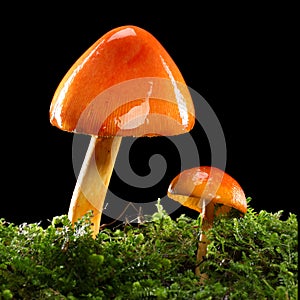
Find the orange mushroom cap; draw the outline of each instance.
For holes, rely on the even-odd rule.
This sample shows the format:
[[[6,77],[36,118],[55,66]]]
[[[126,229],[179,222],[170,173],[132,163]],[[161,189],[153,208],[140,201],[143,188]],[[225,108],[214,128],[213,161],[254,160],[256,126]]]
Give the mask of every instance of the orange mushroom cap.
[[[247,210],[247,201],[243,190],[240,185],[235,179],[219,168],[208,166],[202,166],[200,167],[196,167],[189,169],[183,171],[174,178],[168,188],[168,197],[179,202],[183,205],[201,213],[203,202],[208,203],[211,201],[214,203],[222,204],[227,207],[236,209],[245,214]]]
[[[190,131],[193,127],[195,122],[193,101],[180,71],[170,56],[164,48],[150,33],[143,29],[135,26],[121,26],[106,33],[87,49],[66,74],[55,91],[50,108],[50,123],[62,130],[99,136],[141,136],[176,135]]]

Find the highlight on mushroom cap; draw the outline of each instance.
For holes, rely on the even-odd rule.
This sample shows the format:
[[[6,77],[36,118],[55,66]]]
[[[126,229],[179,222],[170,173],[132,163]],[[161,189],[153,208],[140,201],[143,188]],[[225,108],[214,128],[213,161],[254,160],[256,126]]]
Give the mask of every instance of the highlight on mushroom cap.
[[[202,211],[202,206],[211,202],[221,204],[229,208],[234,208],[245,214],[247,210],[247,202],[244,191],[238,182],[231,176],[224,171],[218,168],[210,166],[201,166],[184,170],[173,179],[169,186],[167,194],[169,198],[179,202],[183,205],[201,213]]]
[[[50,120],[51,124],[65,131],[102,136],[137,136],[175,135],[187,132],[193,128],[195,121],[194,105],[188,88],[179,69],[168,53],[155,37],[145,30],[136,26],[121,26],[108,32],[98,39],[90,48],[86,50],[65,75],[55,92],[50,108]]]

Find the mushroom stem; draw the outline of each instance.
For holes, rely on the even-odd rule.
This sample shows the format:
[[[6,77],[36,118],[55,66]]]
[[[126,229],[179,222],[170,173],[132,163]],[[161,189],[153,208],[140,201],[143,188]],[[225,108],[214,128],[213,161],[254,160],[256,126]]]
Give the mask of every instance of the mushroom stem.
[[[197,251],[197,266],[195,270],[195,274],[200,277],[200,281],[202,281],[206,278],[206,274],[202,274],[200,270],[200,265],[201,263],[204,259],[207,253],[207,246],[209,242],[207,239],[205,232],[211,227],[213,223],[214,213],[214,202],[210,200],[208,201],[203,200],[202,204],[201,221],[202,219],[201,229],[201,233],[199,239]]]
[[[95,238],[99,231],[102,212],[110,180],[116,159],[121,143],[122,137],[112,137],[100,138],[92,136],[76,183],[73,193],[69,209],[68,216],[70,220],[73,224],[90,210],[92,210],[93,214],[91,218],[93,237]]]

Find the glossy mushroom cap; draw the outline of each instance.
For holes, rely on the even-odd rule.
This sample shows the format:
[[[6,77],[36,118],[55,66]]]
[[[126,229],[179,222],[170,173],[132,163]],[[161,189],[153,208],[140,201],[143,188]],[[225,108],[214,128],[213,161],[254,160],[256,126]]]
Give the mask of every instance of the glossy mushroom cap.
[[[89,48],[74,64],[63,78],[54,95],[50,108],[50,123],[62,130],[99,136],[138,136],[175,135],[187,132],[193,128],[195,120],[194,106],[191,96],[180,71],[170,56],[164,48],[150,33],[143,29],[135,26],[121,26],[106,33]]]
[[[207,205],[211,200],[214,203],[222,204],[226,207],[236,209],[245,214],[247,210],[247,203],[244,191],[236,180],[219,168],[208,166],[202,166],[189,169],[183,171],[174,178],[168,188],[168,197],[179,202],[183,205],[201,213],[204,200]]]

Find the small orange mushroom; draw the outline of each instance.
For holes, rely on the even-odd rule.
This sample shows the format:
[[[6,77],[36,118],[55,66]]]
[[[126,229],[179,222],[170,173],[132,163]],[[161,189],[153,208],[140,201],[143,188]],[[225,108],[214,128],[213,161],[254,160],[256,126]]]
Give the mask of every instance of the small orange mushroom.
[[[170,184],[167,193],[168,197],[178,202],[187,207],[197,211],[201,214],[202,225],[197,252],[197,259],[198,265],[196,268],[196,273],[198,276],[202,275],[198,266],[200,265],[207,253],[207,246],[208,242],[205,233],[213,224],[214,216],[227,213],[233,208],[239,211],[244,215],[247,211],[247,201],[243,190],[240,185],[235,179],[219,168],[208,166],[202,166],[189,169],[183,171],[174,178]]]
[[[66,74],[55,91],[50,108],[50,123],[62,130],[79,134],[91,135],[91,141],[76,184],[71,201],[68,214],[69,218],[73,223],[89,211],[93,211],[92,223],[94,236],[99,232],[102,210],[108,187],[122,138],[126,136],[140,137],[147,136],[176,135],[186,133],[192,129],[195,122],[193,101],[180,71],[170,56],[164,48],[150,33],[143,29],[135,26],[122,26],[111,30],[101,37],[83,53]]]

